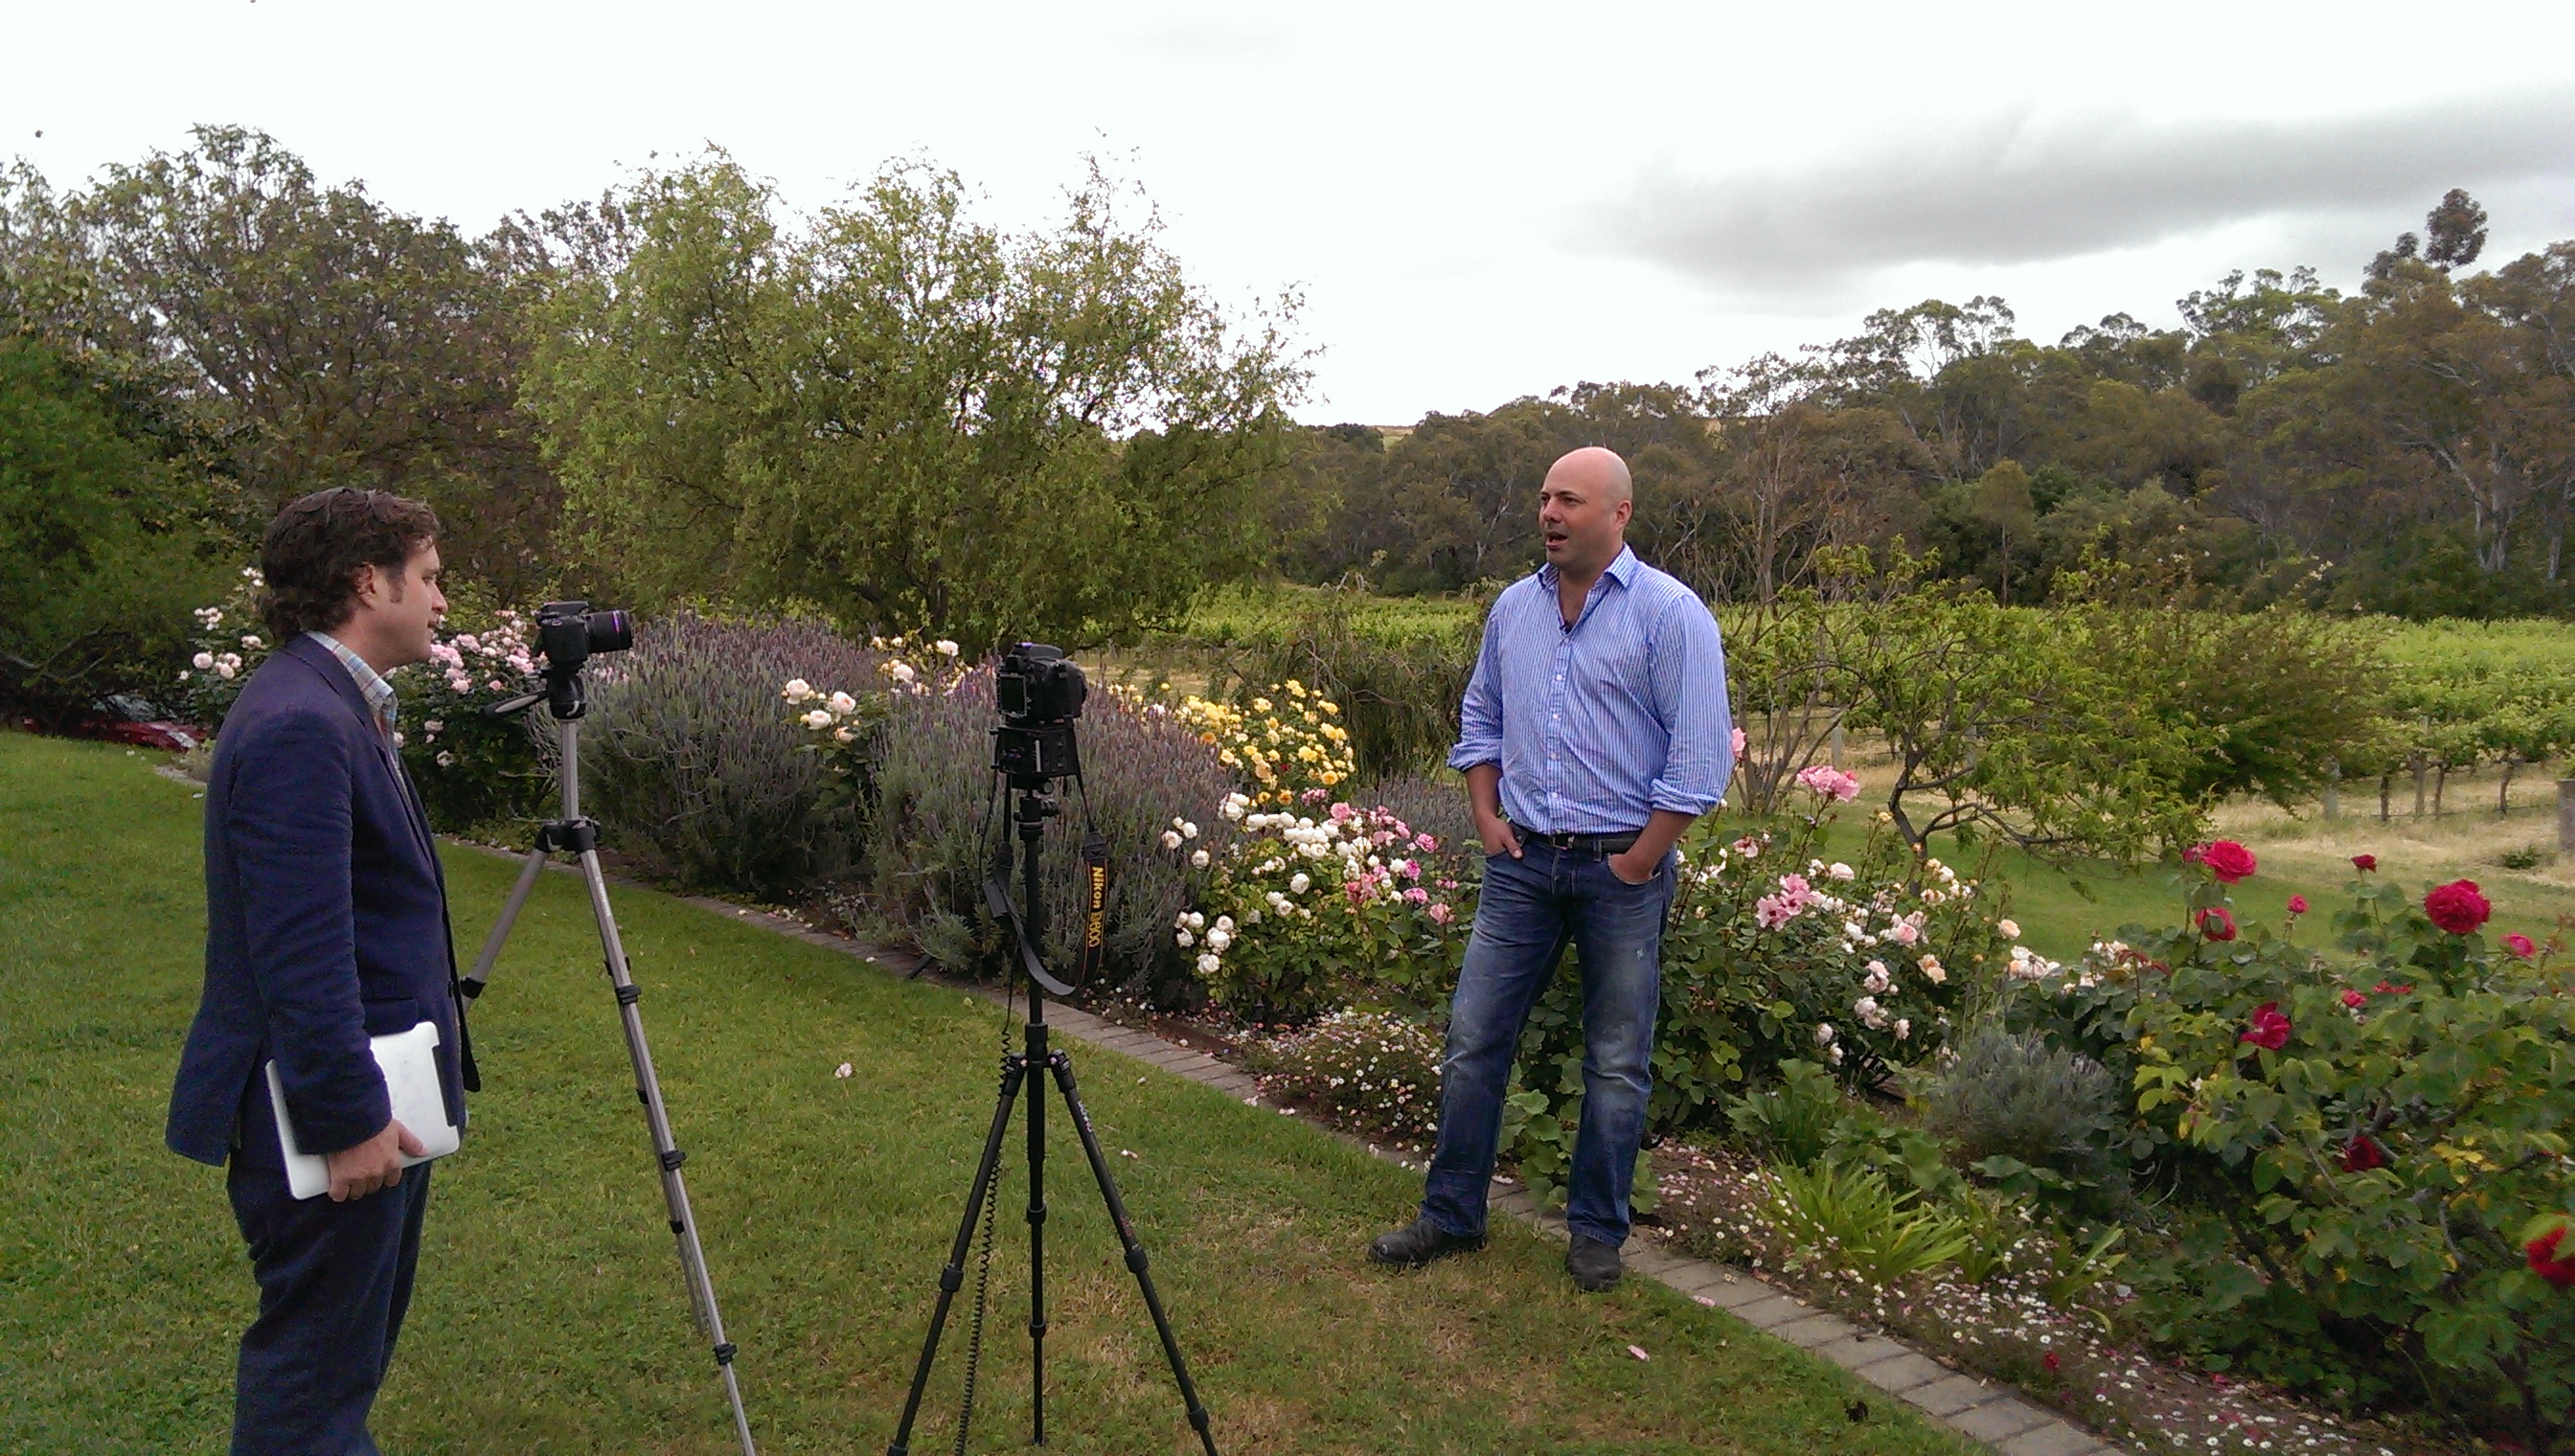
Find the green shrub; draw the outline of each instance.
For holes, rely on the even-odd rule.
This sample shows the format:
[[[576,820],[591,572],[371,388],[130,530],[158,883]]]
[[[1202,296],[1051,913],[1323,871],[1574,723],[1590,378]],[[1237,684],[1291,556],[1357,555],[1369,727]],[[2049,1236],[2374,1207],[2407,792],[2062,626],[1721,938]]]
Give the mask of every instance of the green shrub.
[[[80,721],[106,696],[139,693],[163,699],[184,654],[187,610],[223,591],[226,571],[196,518],[201,492],[184,472],[123,432],[112,406],[49,350],[23,338],[0,338],[0,705],[54,728]]]
[[[1459,707],[1480,646],[1483,610],[1461,615],[1450,625],[1373,630],[1352,611],[1358,594],[1331,593],[1299,614],[1292,627],[1246,638],[1231,645],[1230,666],[1245,683],[1257,686],[1296,679],[1340,704],[1359,772],[1364,779],[1421,771],[1440,764],[1457,738]]]
[[[1831,1075],[1820,1064],[1792,1059],[1779,1064],[1777,1085],[1727,1099],[1724,1115],[1736,1134],[1757,1150],[1786,1166],[1802,1168],[1817,1162],[1831,1146],[1834,1124],[1842,1114],[1842,1097]]]
[[[2052,1046],[2039,1034],[1986,1025],[1963,1040],[1953,1061],[1930,1080],[1923,1101],[1926,1124],[1980,1171],[2011,1186],[2038,1174],[2039,1182],[2059,1187],[2101,1183],[2114,1175],[2107,1144],[2124,1119],[2124,1089],[2114,1075],[2091,1058]]]

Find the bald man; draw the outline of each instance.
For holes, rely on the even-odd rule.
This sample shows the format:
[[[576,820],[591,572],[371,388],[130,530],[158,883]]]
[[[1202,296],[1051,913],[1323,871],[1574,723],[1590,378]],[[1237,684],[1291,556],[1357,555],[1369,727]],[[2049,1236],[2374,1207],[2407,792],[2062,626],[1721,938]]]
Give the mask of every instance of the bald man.
[[[1646,1112],[1659,985],[1658,945],[1672,894],[1676,839],[1721,796],[1733,768],[1721,647],[1712,614],[1683,583],[1640,562],[1622,539],[1633,510],[1630,473],[1614,452],[1588,447],[1562,456],[1544,478],[1537,514],[1546,564],[1496,598],[1461,711],[1461,735],[1447,762],[1463,773],[1486,859],[1475,922],[1452,1005],[1442,1065],[1441,1124],[1416,1221],[1372,1241],[1373,1261],[1410,1267],[1482,1245],[1505,1086],[1522,1026],[1570,941],[1578,947],[1583,986],[1584,1096],[1568,1185],[1566,1269],[1581,1290],[1598,1293],[1620,1280],[1634,1165]]]

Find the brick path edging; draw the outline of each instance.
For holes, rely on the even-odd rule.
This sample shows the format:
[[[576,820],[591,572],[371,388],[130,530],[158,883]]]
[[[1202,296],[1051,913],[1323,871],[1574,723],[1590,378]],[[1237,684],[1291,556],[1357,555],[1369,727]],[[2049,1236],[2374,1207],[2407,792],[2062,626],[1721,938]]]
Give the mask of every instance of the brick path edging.
[[[1747,1269],[1680,1254],[1632,1234],[1621,1253],[1627,1270],[1726,1312],[1761,1332],[1817,1354],[1928,1418],[2006,1456],[2118,1456],[2124,1449],[2023,1398],[2009,1386],[1950,1368],[1911,1346],[1817,1308]],[[1048,1024],[1059,1032],[1244,1099],[1260,1095],[1259,1080],[1215,1057],[1062,1003],[1052,1004]],[[744,923],[853,956],[892,974],[924,979],[1001,1004],[1004,995],[994,988],[935,975],[910,957],[822,931],[793,918],[704,896],[674,895],[683,902]],[[1495,1179],[1489,1205],[1559,1238],[1566,1235],[1561,1215],[1540,1209],[1526,1189]],[[1300,1117],[1299,1123],[1377,1157],[1417,1171],[1417,1164],[1360,1138]],[[460,839],[458,845],[518,860],[520,854]],[[632,879],[611,875],[612,883],[642,888]],[[574,867],[556,860],[549,868],[570,873]]]

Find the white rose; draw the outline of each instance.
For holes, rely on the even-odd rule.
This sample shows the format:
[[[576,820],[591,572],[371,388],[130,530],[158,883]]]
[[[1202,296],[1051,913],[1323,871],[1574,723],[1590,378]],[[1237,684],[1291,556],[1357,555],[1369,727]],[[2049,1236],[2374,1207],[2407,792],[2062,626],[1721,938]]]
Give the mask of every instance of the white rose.
[[[1200,833],[1200,827],[1194,822],[1183,822],[1180,826],[1185,838],[1197,838]]]
[[[934,645],[935,651],[944,657],[954,659],[959,655],[960,649],[956,642],[949,640],[939,640]]]
[[[1213,862],[1209,851],[1203,848],[1193,852],[1190,857],[1190,861],[1193,867],[1205,869]]]
[[[1855,870],[1846,863],[1837,861],[1828,866],[1826,873],[1834,880],[1848,882],[1855,878]]]
[[[1832,1026],[1828,1021],[1817,1025],[1814,1034],[1815,1043],[1822,1046],[1829,1046],[1833,1040],[1835,1032]]]
[[[801,720],[808,728],[819,729],[832,726],[833,716],[828,710],[818,709],[807,713]]]
[[[833,735],[836,740],[845,744],[853,742],[856,736],[855,732],[849,728],[845,726],[834,729]]]
[[[1311,881],[1306,873],[1299,871],[1292,876],[1289,882],[1289,890],[1293,893],[1302,893],[1306,891]]]
[[[786,683],[781,695],[790,703],[801,703],[815,696],[815,691],[804,679],[794,679]]]
[[[219,678],[229,681],[236,676],[236,670],[231,664],[219,662],[214,666],[213,670]]]
[[[2020,928],[2014,920],[2009,918],[2003,918],[1996,922],[1996,929],[2008,939],[2018,939],[2021,933]]]
[[[1192,929],[1204,929],[1206,925],[1206,919],[1203,912],[1193,911],[1188,914],[1188,923]]]
[[[211,671],[215,665],[215,660],[211,653],[201,652],[194,656],[192,663],[194,668],[201,671]]]
[[[1237,927],[1232,916],[1220,914],[1216,923],[1216,929],[1231,932]]]
[[[1188,947],[1196,942],[1193,933],[1185,927],[1176,931],[1175,942],[1178,946]]]
[[[435,756],[437,765],[443,767],[451,766],[455,760],[453,752],[449,751],[442,751]]]
[[[896,661],[889,669],[891,676],[901,683],[909,685],[916,681],[918,674],[910,665]]]
[[[1214,975],[1221,969],[1222,963],[1220,956],[1214,953],[1204,953],[1197,959],[1197,967],[1203,975]]]
[[[1900,1040],[1909,1038],[1909,1028],[1910,1024],[1908,1018],[1898,1018],[1894,1024],[1895,1036]]]
[[[1181,836],[1177,830],[1166,830],[1161,836],[1161,844],[1168,850],[1177,850],[1183,842]]]
[[[1222,929],[1210,930],[1205,939],[1210,950],[1220,953],[1229,948],[1233,938],[1230,933]]]
[[[834,693],[828,701],[828,705],[834,713],[844,715],[854,713],[859,704],[853,696],[844,691]]]

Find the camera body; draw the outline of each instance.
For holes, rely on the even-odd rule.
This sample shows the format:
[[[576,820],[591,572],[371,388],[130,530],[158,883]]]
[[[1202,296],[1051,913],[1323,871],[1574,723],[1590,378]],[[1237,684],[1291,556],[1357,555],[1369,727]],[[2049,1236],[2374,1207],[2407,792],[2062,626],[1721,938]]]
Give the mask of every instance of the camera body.
[[[590,654],[629,651],[633,644],[633,629],[628,613],[622,610],[591,611],[586,601],[544,603],[536,614],[540,652],[545,657],[549,676],[570,674],[579,670]]]
[[[1020,643],[1004,656],[997,668],[996,688],[1001,724],[996,728],[994,767],[1019,788],[1041,789],[1056,779],[1078,776],[1081,771],[1075,726],[1087,698],[1087,682],[1079,666],[1050,644]]]

